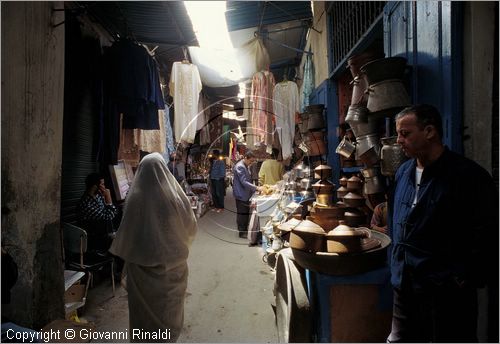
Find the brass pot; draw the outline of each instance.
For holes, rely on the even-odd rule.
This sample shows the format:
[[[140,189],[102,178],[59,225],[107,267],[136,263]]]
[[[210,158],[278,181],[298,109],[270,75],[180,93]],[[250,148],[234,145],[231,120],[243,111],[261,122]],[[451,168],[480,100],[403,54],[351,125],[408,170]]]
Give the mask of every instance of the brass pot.
[[[364,178],[369,178],[374,177],[379,175],[379,167],[377,166],[372,166],[374,167],[370,167],[362,169],[361,168],[361,172]]]
[[[337,198],[339,199],[343,199],[348,192],[349,194],[349,190],[346,187],[342,186],[337,189]]]
[[[320,226],[309,220],[302,220],[301,223],[291,230],[290,241],[290,247],[292,248],[314,253],[317,252],[324,252],[326,247],[326,242],[325,231]]]
[[[316,204],[315,204],[311,210],[311,214],[316,217],[326,217],[335,218],[340,220],[343,219],[345,210],[343,207],[334,205],[332,206],[324,206]]]
[[[366,240],[371,238],[371,231],[367,228],[352,228],[344,224],[340,224],[336,227],[327,233],[327,252],[334,253],[351,253],[360,252],[373,247],[374,244],[366,245],[371,242]]]
[[[343,201],[348,207],[355,207],[355,208],[364,206],[366,203],[366,201],[364,197],[358,194],[351,192],[350,192],[344,196]]]
[[[357,227],[368,224],[367,223],[367,217],[365,213],[364,212],[357,209],[350,209],[345,212],[344,217],[345,224],[352,227]]]
[[[376,176],[371,177],[367,177],[366,176],[363,190],[366,195],[381,193],[385,191],[385,186],[383,183],[383,181],[380,176],[376,175]]]
[[[330,166],[326,165],[320,165],[314,169],[315,177],[317,179],[323,180],[326,179],[331,178],[332,174],[332,169]]]
[[[334,228],[339,225],[339,220],[335,218],[331,217],[319,217],[315,216],[311,215],[313,216],[308,216],[307,219],[308,219],[320,226],[323,230],[328,231]]]
[[[301,219],[293,218],[291,219],[278,225],[277,226],[278,229],[282,231],[287,232],[291,231],[292,229],[296,227],[304,220]]]
[[[321,194],[333,194],[334,192],[335,185],[327,180],[320,180],[312,185],[312,187],[316,195]]]
[[[362,188],[363,184],[362,180],[358,177],[356,176],[352,176],[352,177],[348,179],[347,184],[346,186],[348,190],[353,191],[359,190]]]
[[[334,205],[334,198],[333,194],[317,194],[316,197],[316,202],[325,206],[330,206]]]
[[[344,176],[343,177],[339,179],[339,184],[344,187],[347,187],[347,184],[348,178]]]

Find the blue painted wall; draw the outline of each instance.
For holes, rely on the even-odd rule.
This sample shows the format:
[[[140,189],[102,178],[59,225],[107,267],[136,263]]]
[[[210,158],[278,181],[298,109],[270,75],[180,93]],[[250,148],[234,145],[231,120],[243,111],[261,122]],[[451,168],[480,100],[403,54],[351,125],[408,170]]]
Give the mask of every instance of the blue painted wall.
[[[386,56],[401,56],[406,57],[411,68],[410,82],[409,86],[412,103],[429,103],[437,107],[440,111],[443,119],[444,135],[443,141],[453,150],[462,153],[463,149],[461,128],[462,124],[462,67],[461,63],[462,55],[462,35],[461,31],[462,15],[462,4],[448,1],[417,1],[415,2],[389,2],[384,11],[384,45]]]

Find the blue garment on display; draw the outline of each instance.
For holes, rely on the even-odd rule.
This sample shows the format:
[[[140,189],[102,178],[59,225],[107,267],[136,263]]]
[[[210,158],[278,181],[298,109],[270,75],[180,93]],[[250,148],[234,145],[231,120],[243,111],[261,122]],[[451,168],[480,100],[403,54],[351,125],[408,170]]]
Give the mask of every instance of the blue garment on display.
[[[305,63],[304,68],[304,78],[302,91],[301,112],[305,112],[306,107],[309,106],[310,102],[309,98],[312,93],[314,89],[314,68],[311,55],[307,54]]]
[[[170,108],[167,106],[165,106],[164,124],[166,135],[166,147],[165,151],[162,155],[166,162],[170,161],[169,160],[170,155],[174,152],[175,152],[175,147],[173,138],[173,134],[172,127],[170,121]]]

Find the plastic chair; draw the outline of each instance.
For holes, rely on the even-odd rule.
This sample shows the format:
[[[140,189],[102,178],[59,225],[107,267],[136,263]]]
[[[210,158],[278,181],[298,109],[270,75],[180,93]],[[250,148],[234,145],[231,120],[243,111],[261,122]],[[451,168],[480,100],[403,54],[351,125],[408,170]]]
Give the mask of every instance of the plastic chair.
[[[102,256],[91,252],[87,252],[87,232],[83,229],[77,226],[67,223],[63,223],[64,243],[65,252],[71,253],[66,256],[66,265],[68,269],[87,272],[89,275],[90,285],[93,285],[93,273],[103,269],[103,267],[109,264],[111,268],[111,274],[113,297],[115,296],[114,262],[114,258],[110,256]]]

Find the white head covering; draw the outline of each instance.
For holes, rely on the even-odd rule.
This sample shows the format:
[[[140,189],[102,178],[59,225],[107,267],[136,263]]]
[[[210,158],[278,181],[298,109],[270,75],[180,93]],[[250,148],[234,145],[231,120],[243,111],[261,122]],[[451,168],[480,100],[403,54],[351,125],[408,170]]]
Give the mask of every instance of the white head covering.
[[[197,226],[196,220],[188,199],[181,187],[168,169],[162,156],[158,153],[153,153],[144,157],[140,163],[132,185],[126,198],[123,217],[117,234],[109,251],[114,254],[129,262],[144,266],[155,266],[161,264],[171,267],[176,267],[187,259],[189,252],[189,248],[196,232]]]

